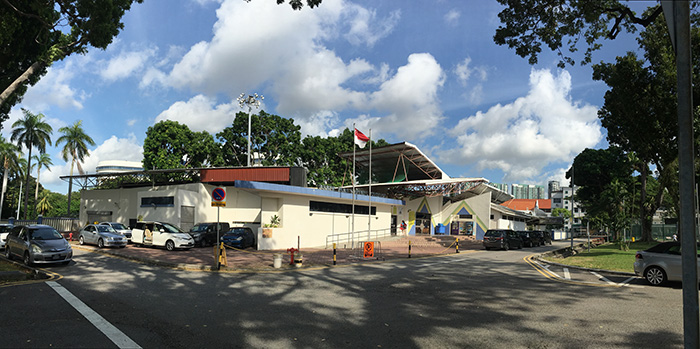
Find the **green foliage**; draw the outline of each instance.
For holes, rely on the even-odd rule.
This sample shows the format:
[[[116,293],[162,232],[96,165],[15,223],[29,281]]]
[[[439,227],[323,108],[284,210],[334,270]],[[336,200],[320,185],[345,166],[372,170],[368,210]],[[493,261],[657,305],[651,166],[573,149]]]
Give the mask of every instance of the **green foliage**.
[[[294,120],[260,111],[259,115],[251,115],[251,162],[255,161],[255,155],[259,156],[258,162],[264,166],[293,166],[298,164],[301,140],[300,126],[294,124]],[[247,166],[248,138],[248,113],[238,112],[231,126],[216,134],[221,144],[223,162],[228,166]]]
[[[289,3],[294,10],[300,10],[302,9],[304,5],[304,1],[302,0],[289,0]],[[322,1],[323,0],[306,0],[306,4],[311,8],[313,8],[320,5]],[[287,1],[285,0],[277,0],[277,4],[283,4]],[[250,0],[246,0],[247,2],[252,1]]]
[[[551,215],[555,217],[562,217],[565,219],[570,219],[571,217],[571,213],[569,210],[562,208],[553,208],[552,211]]]
[[[498,15],[502,25],[496,31],[494,42],[515,49],[516,54],[528,60],[530,64],[536,64],[543,45],[556,53],[560,56],[559,66],[563,68],[567,64],[572,65],[576,63],[572,56],[578,51],[579,44],[587,46],[580,63],[587,64],[591,62],[592,53],[601,48],[603,39],[613,39],[622,31],[634,33],[638,26],[645,27],[661,16],[661,7],[655,3],[641,17],[637,17],[625,2],[618,0],[581,1],[577,0],[497,0],[506,7]],[[571,55],[565,54],[562,49],[568,50]]]
[[[62,59],[75,53],[85,53],[89,46],[105,49],[124,26],[120,19],[134,2],[142,3],[142,0],[115,0],[96,2],[92,0],[0,0],[0,92],[0,122],[5,121],[12,106],[20,102],[28,86],[36,83],[46,72],[51,63]]]
[[[165,169],[196,168],[221,165],[221,156],[219,145],[215,143],[213,137],[205,131],[199,132],[192,132],[187,126],[174,121],[164,120],[148,128],[144,142],[143,165],[145,170]]]
[[[275,216],[270,217],[270,223],[268,223],[264,224],[264,227],[268,227],[275,228],[280,226],[280,219],[277,215],[273,215]]]

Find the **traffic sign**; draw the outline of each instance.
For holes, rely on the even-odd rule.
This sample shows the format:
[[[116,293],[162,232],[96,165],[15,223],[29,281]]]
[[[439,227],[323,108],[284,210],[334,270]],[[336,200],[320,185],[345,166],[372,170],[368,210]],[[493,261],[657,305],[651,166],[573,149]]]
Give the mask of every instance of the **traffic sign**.
[[[211,205],[214,207],[225,207],[226,205],[226,189],[221,187],[217,187],[212,190],[212,200]]]
[[[374,242],[365,242],[364,245],[364,258],[373,258],[374,256]]]

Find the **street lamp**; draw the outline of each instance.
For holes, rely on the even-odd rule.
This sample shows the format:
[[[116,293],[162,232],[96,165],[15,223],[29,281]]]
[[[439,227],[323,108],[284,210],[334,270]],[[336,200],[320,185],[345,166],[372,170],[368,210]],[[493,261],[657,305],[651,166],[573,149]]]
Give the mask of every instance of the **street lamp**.
[[[248,106],[248,132],[247,137],[248,147],[247,166],[250,167],[251,165],[251,115],[253,107],[258,108],[260,107],[261,102],[264,98],[263,96],[256,93],[252,95],[245,96],[245,93],[241,93],[241,95],[237,99],[240,107],[243,108],[244,106]]]

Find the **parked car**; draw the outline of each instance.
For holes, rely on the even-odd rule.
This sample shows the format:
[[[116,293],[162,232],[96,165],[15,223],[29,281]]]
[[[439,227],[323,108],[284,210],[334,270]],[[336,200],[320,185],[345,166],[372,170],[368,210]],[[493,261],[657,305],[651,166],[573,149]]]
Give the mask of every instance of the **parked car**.
[[[102,222],[98,224],[108,226],[115,230],[118,233],[126,237],[128,241],[131,241],[132,235],[131,229],[123,224],[122,223],[114,222]]]
[[[255,235],[251,228],[245,227],[234,227],[229,231],[222,235],[220,240],[226,245],[242,249],[255,246]]]
[[[682,273],[681,250],[680,242],[662,242],[645,250],[637,252],[635,256],[634,269],[635,274],[646,279],[648,283],[655,286],[664,284],[668,281],[682,281]],[[698,262],[700,268],[700,260]]]
[[[196,246],[215,245],[217,238],[217,222],[211,222],[209,223],[199,223],[192,227],[189,232],[190,236],[194,239]],[[228,223],[224,222],[218,223],[219,227],[219,232],[220,236],[229,231],[230,227]]]
[[[87,244],[91,244],[96,245],[100,248],[109,247],[116,247],[125,248],[128,242],[127,238],[123,235],[117,232],[108,225],[101,225],[89,224],[80,230],[78,239],[80,245]]]
[[[194,247],[194,240],[188,233],[184,232],[174,225],[164,222],[146,222],[142,221],[137,223],[132,230],[132,243],[139,245],[164,247],[170,251],[177,249],[188,249]]]
[[[68,264],[72,259],[73,254],[72,249],[68,241],[53,227],[46,225],[20,225],[13,228],[8,235],[5,250],[5,257],[9,259],[16,257],[21,258],[26,265],[50,263],[59,263]]]
[[[0,248],[5,248],[6,240],[9,233],[12,229],[14,226],[11,224],[0,224]]]
[[[486,250],[491,250],[489,249],[496,248],[506,250],[512,248],[516,248],[521,249],[523,246],[523,241],[519,235],[515,231],[507,229],[493,229],[486,232],[484,236],[483,244]]]
[[[541,235],[534,231],[517,231],[518,235],[520,236],[523,241],[524,246],[529,247],[536,247],[541,245],[542,244],[542,240]]]
[[[547,244],[552,245],[552,237],[550,232],[544,231],[538,231],[542,239],[542,245],[543,245]]]

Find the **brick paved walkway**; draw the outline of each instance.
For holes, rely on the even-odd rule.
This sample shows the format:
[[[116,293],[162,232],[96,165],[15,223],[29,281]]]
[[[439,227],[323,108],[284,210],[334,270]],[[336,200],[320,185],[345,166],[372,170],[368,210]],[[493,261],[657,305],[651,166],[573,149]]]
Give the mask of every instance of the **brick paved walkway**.
[[[412,236],[394,238],[382,241],[375,245],[375,258],[364,258],[362,248],[337,248],[336,253],[337,266],[355,263],[370,263],[386,260],[408,258],[409,241],[411,245],[411,258],[418,258],[433,255],[456,254],[455,242],[456,236]],[[204,270],[210,270],[215,266],[214,247],[193,248],[188,250],[169,251],[160,248],[140,247],[129,245],[125,248],[111,248],[99,249],[93,246],[80,246],[74,241],[76,248],[86,249],[118,256],[151,264],[187,269]],[[258,251],[251,248],[243,250],[227,248],[226,256],[229,265],[221,269],[225,271],[270,271],[297,268],[290,264],[290,255],[285,250]],[[333,248],[323,249],[302,248],[303,262],[303,268],[326,266],[333,266]],[[459,236],[459,251],[483,249],[481,243],[475,241],[473,237]],[[278,269],[273,268],[274,254],[282,254],[282,267]]]

